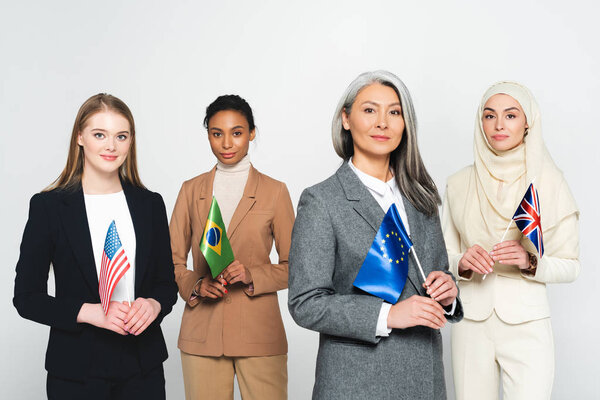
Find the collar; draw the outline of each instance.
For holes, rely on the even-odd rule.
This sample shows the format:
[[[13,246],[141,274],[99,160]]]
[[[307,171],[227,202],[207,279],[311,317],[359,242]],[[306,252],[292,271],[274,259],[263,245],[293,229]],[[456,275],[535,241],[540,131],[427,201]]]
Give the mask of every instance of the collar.
[[[350,168],[358,177],[365,186],[369,189],[375,192],[381,196],[385,195],[388,188],[393,192],[397,186],[395,179],[393,178],[386,182],[384,182],[374,177],[367,174],[360,170],[354,165],[351,157],[348,161],[348,164]]]
[[[227,165],[219,161],[217,162],[216,169],[220,172],[230,173],[234,173],[249,172],[251,164],[249,154],[246,154],[239,162],[233,165]]]

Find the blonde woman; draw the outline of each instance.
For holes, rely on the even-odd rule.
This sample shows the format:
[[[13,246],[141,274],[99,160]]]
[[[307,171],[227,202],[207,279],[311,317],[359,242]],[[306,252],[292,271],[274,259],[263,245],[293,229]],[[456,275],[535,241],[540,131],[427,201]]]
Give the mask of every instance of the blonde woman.
[[[144,188],[137,172],[134,119],[125,102],[111,95],[100,94],[90,97],[81,107],[74,122],[66,167],[53,185],[31,198],[29,216],[23,236],[15,281],[14,304],[21,316],[51,327],[46,357],[48,399],[165,399],[163,362],[168,357],[160,323],[176,301],[177,288],[174,280],[166,212],[161,196]],[[106,315],[101,303],[99,280],[104,257],[107,234],[114,224],[119,237],[118,241],[130,266],[115,286]],[[50,263],[53,267],[56,291],[53,296],[48,293],[47,286]]]

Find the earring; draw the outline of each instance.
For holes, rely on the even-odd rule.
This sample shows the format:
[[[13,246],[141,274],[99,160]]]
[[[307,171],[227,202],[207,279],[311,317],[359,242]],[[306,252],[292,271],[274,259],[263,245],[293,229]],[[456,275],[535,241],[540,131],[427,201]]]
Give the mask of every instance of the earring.
[[[529,132],[529,128],[526,128],[524,133],[524,137],[526,137],[527,136]]]

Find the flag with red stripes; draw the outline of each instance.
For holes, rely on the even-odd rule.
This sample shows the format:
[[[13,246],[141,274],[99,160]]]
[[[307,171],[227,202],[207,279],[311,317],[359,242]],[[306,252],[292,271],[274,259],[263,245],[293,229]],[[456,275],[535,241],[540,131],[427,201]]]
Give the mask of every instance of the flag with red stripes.
[[[117,284],[130,267],[130,265],[119,237],[114,219],[108,229],[105,241],[104,250],[102,256],[101,267],[99,281],[99,293],[103,310],[107,315],[112,294]]]
[[[541,222],[540,205],[538,193],[532,182],[529,187],[515,213],[513,219],[518,227],[525,236],[527,236],[536,248],[540,257],[542,258],[544,251]]]

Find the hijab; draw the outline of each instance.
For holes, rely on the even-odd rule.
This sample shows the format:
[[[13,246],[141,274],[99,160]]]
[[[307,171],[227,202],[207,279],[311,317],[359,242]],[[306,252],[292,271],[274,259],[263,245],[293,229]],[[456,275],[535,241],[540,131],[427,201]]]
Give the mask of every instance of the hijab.
[[[454,219],[458,229],[468,245],[478,244],[489,251],[502,237],[505,230],[531,182],[535,179],[534,185],[538,191],[540,201],[541,223],[544,234],[549,230],[553,234],[569,234],[552,228],[564,218],[573,213],[578,213],[578,209],[562,173],[555,164],[547,150],[542,137],[541,117],[537,102],[529,90],[518,82],[504,81],[493,85],[485,92],[479,106],[475,123],[474,142],[474,171],[469,176],[466,186],[454,189],[463,192],[459,195],[453,195],[449,192],[450,209],[460,210]],[[484,107],[487,101],[496,94],[507,94],[519,103],[527,119],[528,130],[523,142],[514,148],[506,151],[496,151],[489,143],[484,132],[482,120]],[[519,232],[513,222],[506,239],[519,237]]]

